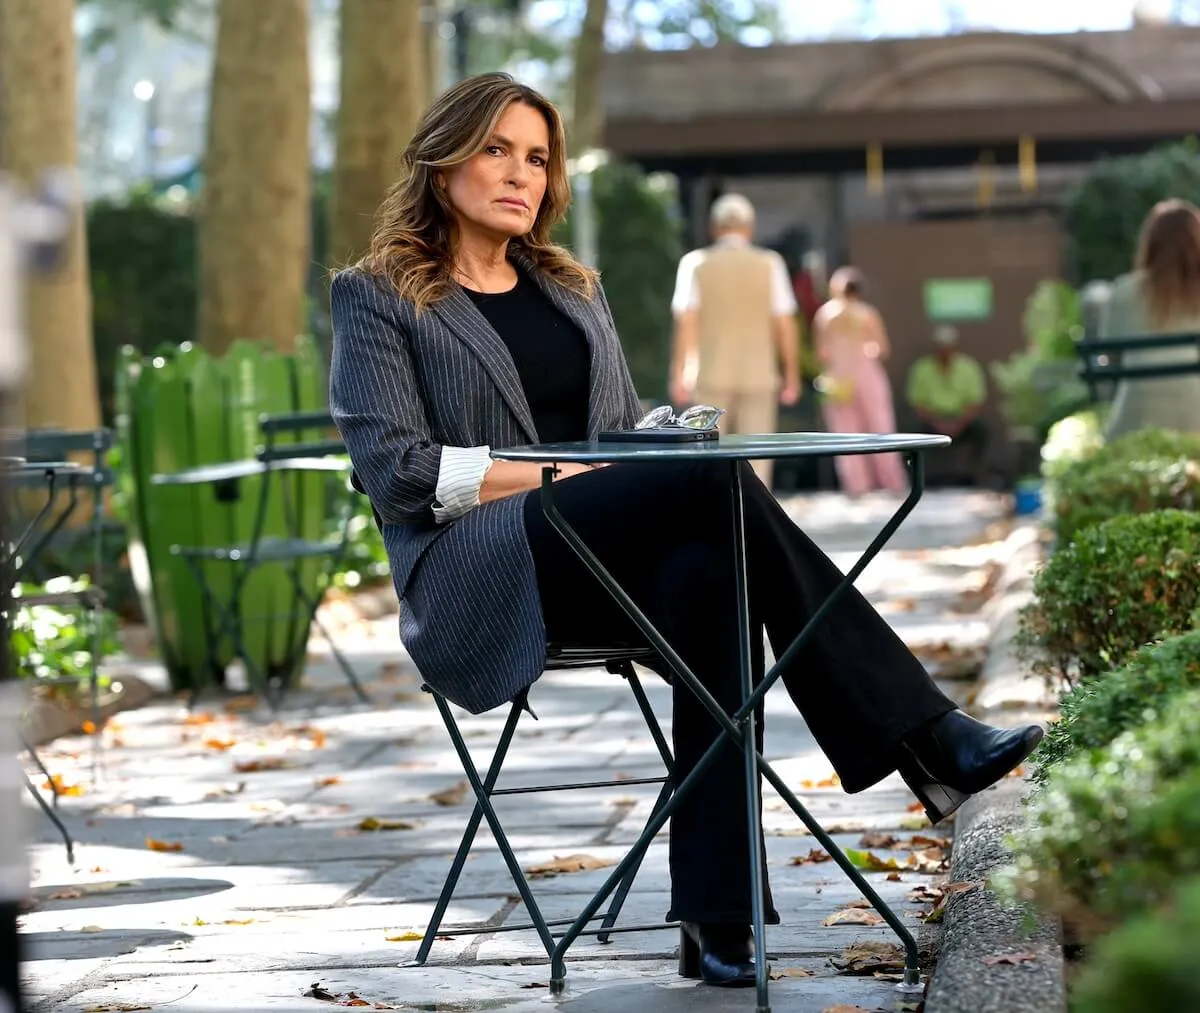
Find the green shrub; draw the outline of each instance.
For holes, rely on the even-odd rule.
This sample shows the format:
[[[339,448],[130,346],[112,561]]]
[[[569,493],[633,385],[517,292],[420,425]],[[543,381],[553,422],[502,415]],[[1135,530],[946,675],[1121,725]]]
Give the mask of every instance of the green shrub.
[[[1164,717],[1122,734],[1104,749],[1091,751],[1054,770],[1034,804],[1033,821],[1014,843],[1014,862],[1007,884],[1021,898],[1064,916],[1084,938],[1106,931],[1129,916],[1160,903],[1169,896],[1179,877],[1200,872],[1200,691],[1182,694]]]
[[[1063,542],[1069,542],[1082,529],[1117,516],[1171,508],[1194,510],[1200,503],[1200,436],[1159,429],[1145,429],[1117,439],[1063,469],[1055,479],[1054,510],[1056,535]]]
[[[1072,1013],[1142,1013],[1151,1008],[1164,1011],[1200,1010],[1200,977],[1195,970],[1200,963],[1200,876],[1182,883],[1170,904],[1163,910],[1134,919],[1097,943],[1072,991]]]
[[[1107,746],[1120,734],[1145,722],[1154,720],[1169,709],[1171,698],[1182,691],[1200,687],[1200,631],[1194,631],[1137,651],[1123,667],[1098,679],[1089,680],[1060,699],[1060,719],[1049,727],[1046,737],[1032,759],[1036,767],[1033,776],[1037,783],[1044,784],[1054,768],[1084,751]]]
[[[1118,518],[1082,530],[1071,543],[1053,554],[1034,580],[1034,600],[1021,610],[1015,644],[1019,658],[1053,685],[1062,682],[1069,686],[1122,665],[1143,645],[1194,629],[1200,597],[1200,515],[1172,509]]]
[[[19,605],[14,611],[9,636],[17,677],[30,679],[85,678],[90,674],[93,643],[93,631],[89,614],[82,608],[63,608],[47,605]],[[89,584],[86,579],[76,580],[70,577],[57,577],[41,585],[21,585],[18,598],[43,593],[59,594],[81,590]],[[100,660],[118,650],[115,615],[103,608],[98,615]]]

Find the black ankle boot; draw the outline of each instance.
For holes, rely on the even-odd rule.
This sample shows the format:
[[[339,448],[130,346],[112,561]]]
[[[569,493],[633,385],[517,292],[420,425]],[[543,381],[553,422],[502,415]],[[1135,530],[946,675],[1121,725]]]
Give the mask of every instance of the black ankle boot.
[[[704,924],[681,922],[678,972],[682,977],[703,980],[706,984],[728,987],[752,987],[755,983],[754,943],[752,930],[748,925],[732,924]]]
[[[1044,730],[1036,724],[1013,729],[1000,729],[983,724],[957,709],[938,717],[904,740],[898,769],[902,777],[925,807],[932,823],[936,824],[955,810],[972,794],[982,791],[1002,778],[1030,754],[1042,739]]]

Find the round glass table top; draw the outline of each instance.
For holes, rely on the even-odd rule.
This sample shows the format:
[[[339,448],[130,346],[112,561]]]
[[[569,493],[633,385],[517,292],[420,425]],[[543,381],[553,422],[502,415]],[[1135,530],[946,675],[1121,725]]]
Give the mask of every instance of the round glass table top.
[[[897,433],[893,434],[795,432],[757,435],[726,435],[714,440],[675,442],[625,441],[582,441],[533,445],[491,450],[491,456],[496,460],[554,463],[559,462],[647,462],[667,460],[731,460],[871,454],[930,450],[950,446],[951,438],[942,435]]]

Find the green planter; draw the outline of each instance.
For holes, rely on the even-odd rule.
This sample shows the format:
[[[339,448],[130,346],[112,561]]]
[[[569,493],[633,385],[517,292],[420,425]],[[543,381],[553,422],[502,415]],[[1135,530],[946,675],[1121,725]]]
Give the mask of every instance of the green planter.
[[[127,346],[119,354],[115,377],[118,469],[116,506],[128,525],[130,570],[175,689],[192,689],[213,681],[221,682],[234,653],[230,637],[215,645],[215,671],[205,671],[219,622],[187,564],[170,552],[171,545],[226,546],[249,542],[265,479],[253,477],[219,490],[215,485],[152,486],[152,475],[252,457],[260,443],[260,414],[318,410],[326,405],[323,355],[312,339],[300,339],[293,354],[282,354],[255,342],[236,342],[222,359],[215,359],[193,344],[165,347],[150,358]],[[298,605],[288,569],[296,564],[270,564],[255,569],[241,595],[244,640],[249,654],[269,676],[289,682],[301,674],[306,655],[308,614]],[[272,488],[262,535],[320,539],[325,521],[319,476],[294,479],[301,509],[289,525],[277,487]],[[230,602],[238,564],[205,563],[209,586],[224,605]],[[298,567],[302,585],[315,593],[320,564],[310,559]]]

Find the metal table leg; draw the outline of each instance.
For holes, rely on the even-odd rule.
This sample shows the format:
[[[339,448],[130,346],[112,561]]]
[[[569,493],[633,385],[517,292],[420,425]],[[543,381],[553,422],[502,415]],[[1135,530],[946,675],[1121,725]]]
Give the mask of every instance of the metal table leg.
[[[807,622],[788,649],[777,660],[756,689],[752,685],[751,648],[745,550],[744,507],[738,463],[732,465],[731,490],[733,494],[734,541],[739,618],[739,643],[744,703],[735,715],[728,715],[557,510],[553,500],[554,468],[544,468],[540,497],[546,517],[671,668],[673,675],[692,690],[723,730],[663,808],[652,819],[585,908],[561,937],[551,955],[550,992],[560,994],[565,988],[565,954],[607,898],[641,858],[680,800],[686,796],[729,739],[745,751],[748,788],[748,819],[751,838],[752,919],[755,933],[757,1013],[769,1013],[762,893],[762,864],[759,840],[758,775],[767,779],[899,938],[905,949],[904,981],[897,986],[897,1010],[916,1010],[921,998],[919,952],[915,938],[828,835],[755,747],[754,712],[772,686],[782,675],[784,668],[808,642],[819,624],[879,552],[918,503],[924,490],[924,462],[919,450],[905,454],[912,478],[911,491],[853,566]]]

